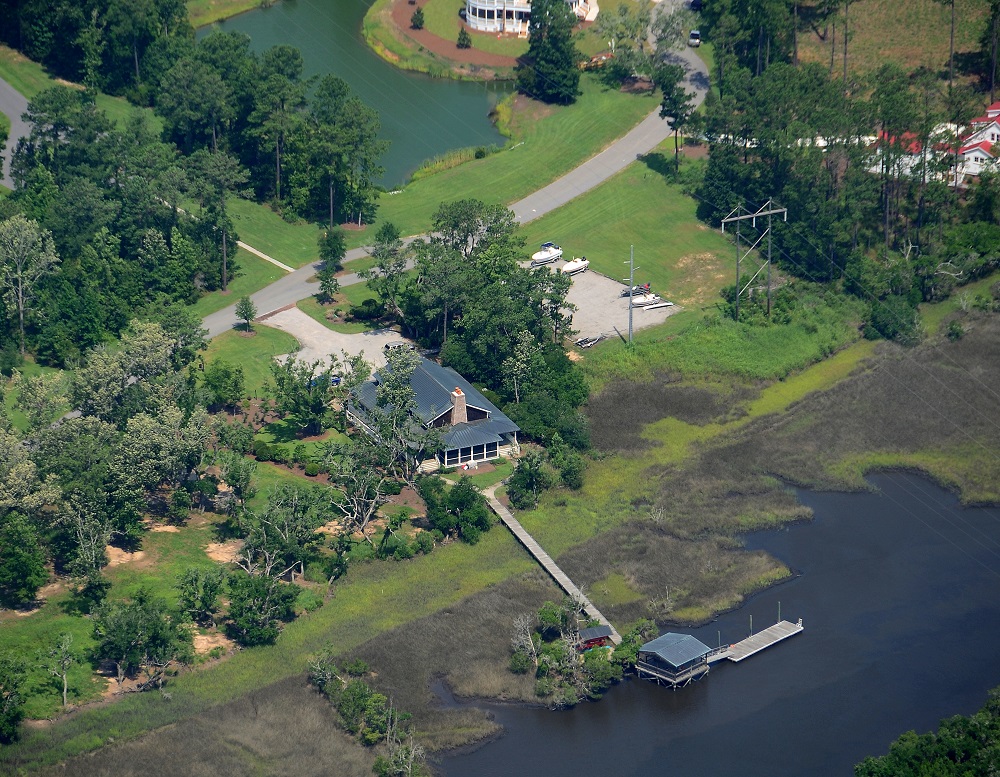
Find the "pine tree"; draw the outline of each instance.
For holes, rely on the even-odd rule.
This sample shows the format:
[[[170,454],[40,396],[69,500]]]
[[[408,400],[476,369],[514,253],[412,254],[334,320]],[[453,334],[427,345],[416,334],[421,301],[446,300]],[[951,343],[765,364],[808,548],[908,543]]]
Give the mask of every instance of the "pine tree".
[[[576,19],[564,0],[533,0],[529,32],[529,49],[522,64],[517,67],[517,82],[518,90],[529,96],[547,103],[572,104],[580,93],[579,84],[580,75],[578,64],[581,57],[572,40],[572,32]]]
[[[421,30],[424,26],[424,14],[422,8],[418,7],[411,16],[411,28],[415,30]]]
[[[457,47],[460,49],[466,49],[471,47],[472,44],[471,37],[463,26],[459,32],[457,40]]]

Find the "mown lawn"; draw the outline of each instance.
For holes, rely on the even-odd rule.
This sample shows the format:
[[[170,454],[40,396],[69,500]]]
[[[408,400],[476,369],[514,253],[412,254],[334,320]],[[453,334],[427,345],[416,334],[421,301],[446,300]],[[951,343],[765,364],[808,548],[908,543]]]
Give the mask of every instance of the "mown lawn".
[[[227,293],[213,292],[203,296],[189,308],[197,317],[203,317],[234,304],[243,296],[249,296],[272,283],[286,274],[281,268],[242,249],[238,249],[236,256],[240,269],[238,274],[229,283]]]
[[[251,396],[261,396],[271,380],[271,364],[275,356],[295,351],[298,347],[298,341],[290,335],[279,330],[256,323],[253,328],[255,333],[252,337],[248,337],[241,331],[231,330],[211,340],[204,354],[204,359],[207,364],[218,359],[242,366],[244,373],[246,395]]]
[[[703,224],[695,217],[696,203],[660,172],[667,164],[673,141],[668,141],[642,162],[635,162],[607,182],[521,229],[529,247],[550,239],[563,247],[566,256],[585,256],[591,261],[591,269],[617,280],[627,276],[630,245],[635,247],[636,283],[648,282],[661,297],[685,308],[694,309],[713,304],[719,299],[718,293],[734,273],[734,250],[729,238]]]
[[[41,91],[56,85],[56,80],[47,74],[42,66],[7,46],[0,45],[0,78],[10,83],[13,88],[30,100]],[[149,109],[140,109],[130,104],[125,99],[99,93],[96,98],[97,106],[119,125],[135,112],[141,112],[146,118],[155,134],[162,132],[162,120]],[[60,80],[59,83],[83,90],[83,86],[76,85]]]
[[[373,328],[362,322],[332,322],[326,316],[327,312],[338,307],[336,303],[328,306],[321,305],[314,297],[309,297],[296,303],[298,308],[319,323],[331,330],[348,334],[356,334],[368,331]]]
[[[196,28],[222,20],[243,12],[257,8],[261,6],[260,0],[188,0],[186,4],[188,9],[188,15],[192,25]]]

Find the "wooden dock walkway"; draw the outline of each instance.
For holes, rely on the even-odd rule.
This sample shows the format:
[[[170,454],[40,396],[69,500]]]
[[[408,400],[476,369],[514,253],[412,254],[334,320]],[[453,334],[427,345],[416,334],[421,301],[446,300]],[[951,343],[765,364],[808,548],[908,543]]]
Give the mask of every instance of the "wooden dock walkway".
[[[621,644],[621,636],[614,627],[558,566],[554,561],[524,528],[508,509],[501,504],[495,495],[495,486],[483,492],[491,508],[501,520],[561,588],[573,599],[581,603],[586,614],[590,618],[611,629],[611,639],[615,645]]]
[[[734,662],[739,662],[781,641],[800,633],[804,630],[801,618],[796,624],[786,621],[781,621],[731,646],[727,652],[720,653],[716,661],[724,657]]]

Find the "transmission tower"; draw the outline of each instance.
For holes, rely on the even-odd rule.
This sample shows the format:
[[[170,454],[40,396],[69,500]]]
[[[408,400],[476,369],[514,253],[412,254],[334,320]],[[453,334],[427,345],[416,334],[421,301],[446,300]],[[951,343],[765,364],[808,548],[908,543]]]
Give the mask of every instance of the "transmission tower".
[[[741,205],[736,207],[726,218],[722,219],[722,231],[725,232],[726,224],[736,222],[736,282],[735,319],[739,321],[740,298],[766,266],[767,272],[767,316],[771,315],[771,302],[772,216],[781,214],[787,222],[787,209],[776,206],[770,198],[758,211],[750,212]],[[766,227],[752,244],[744,251],[742,246],[741,223],[746,220],[751,220],[753,228],[756,228],[756,220],[766,218],[767,223]],[[742,287],[742,264],[748,257],[755,267],[755,271]],[[767,241],[767,249],[766,258],[759,263],[752,254],[766,237]]]

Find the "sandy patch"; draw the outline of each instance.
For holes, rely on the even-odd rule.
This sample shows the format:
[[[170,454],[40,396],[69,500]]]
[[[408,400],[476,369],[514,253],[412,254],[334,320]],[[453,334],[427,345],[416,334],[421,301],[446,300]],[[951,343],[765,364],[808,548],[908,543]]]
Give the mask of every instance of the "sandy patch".
[[[235,561],[243,544],[241,540],[236,539],[221,543],[209,543],[205,548],[206,555],[213,560],[222,563],[231,563]]]
[[[570,361],[577,362],[581,361],[584,359],[583,355],[576,351],[570,350],[572,351],[567,352],[567,357]]]
[[[215,632],[208,634],[203,634],[197,633],[193,634],[193,648],[196,654],[201,655],[207,654],[214,649],[219,647],[224,648],[224,653],[230,653],[236,644],[222,633]]]
[[[176,533],[180,531],[179,527],[171,525],[160,524],[151,527],[149,531],[153,532]]]
[[[109,559],[108,566],[113,567],[128,564],[135,564],[146,560],[146,551],[129,552],[113,546],[109,545],[106,548],[106,553]]]

